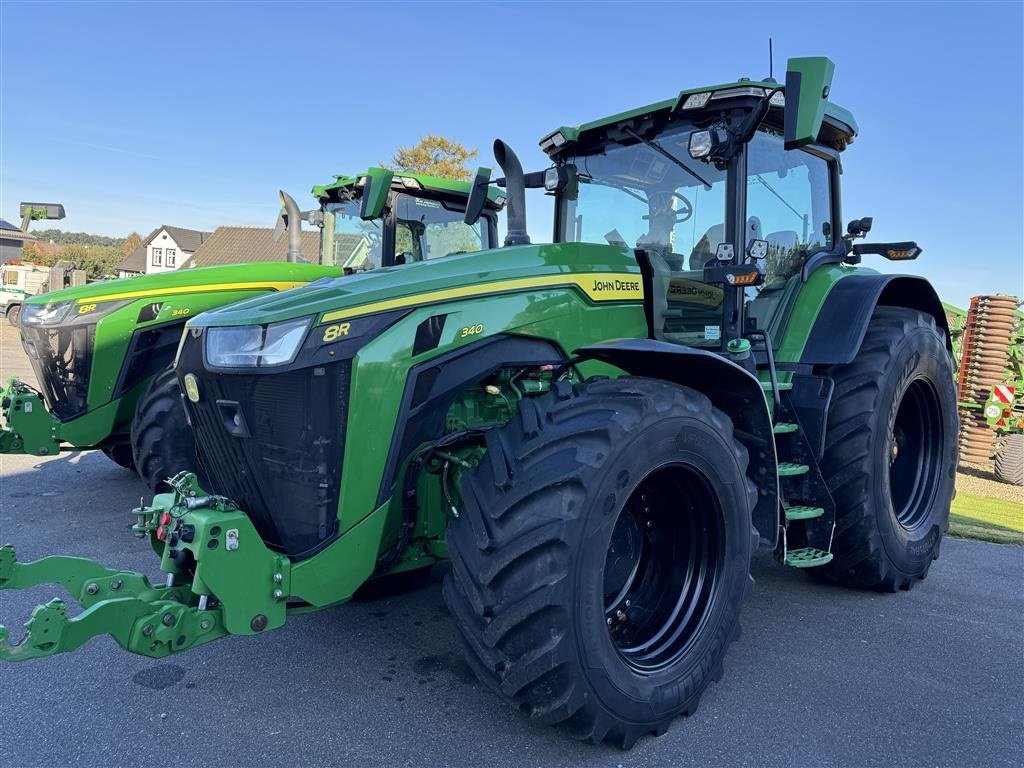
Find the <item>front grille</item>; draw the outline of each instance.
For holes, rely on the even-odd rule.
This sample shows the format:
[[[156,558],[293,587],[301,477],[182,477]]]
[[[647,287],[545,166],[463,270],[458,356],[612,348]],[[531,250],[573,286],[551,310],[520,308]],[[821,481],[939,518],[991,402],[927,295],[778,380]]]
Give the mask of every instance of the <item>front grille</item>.
[[[30,359],[48,409],[61,421],[68,421],[82,414],[87,409],[89,385],[95,338],[95,324],[88,324],[53,328],[22,326],[21,330],[23,347]]]
[[[200,361],[202,342],[190,339],[184,344],[178,366],[179,376],[191,373],[198,378],[199,402],[187,402],[203,464],[215,492],[230,497],[246,511],[266,544],[296,560],[313,553],[336,536],[338,497],[346,427],[351,362],[344,361],[269,374],[227,375],[205,371]]]

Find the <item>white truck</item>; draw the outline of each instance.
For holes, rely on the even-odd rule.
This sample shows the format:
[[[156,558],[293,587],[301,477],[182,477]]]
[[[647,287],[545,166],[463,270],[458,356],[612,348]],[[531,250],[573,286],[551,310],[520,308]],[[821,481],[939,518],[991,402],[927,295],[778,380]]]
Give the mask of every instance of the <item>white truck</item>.
[[[49,277],[49,268],[34,264],[25,264],[7,263],[0,266],[0,313],[6,316],[9,324],[17,326],[23,300],[45,290]]]

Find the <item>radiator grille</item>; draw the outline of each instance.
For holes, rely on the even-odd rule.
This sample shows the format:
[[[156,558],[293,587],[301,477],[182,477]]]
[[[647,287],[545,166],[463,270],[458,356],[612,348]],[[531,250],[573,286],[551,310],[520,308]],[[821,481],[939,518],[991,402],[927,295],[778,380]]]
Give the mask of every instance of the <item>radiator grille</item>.
[[[312,553],[337,534],[337,511],[349,396],[350,360],[270,374],[226,375],[204,371],[202,366],[187,367],[199,380],[200,402],[188,404],[200,453],[215,492],[230,497],[246,510],[266,544],[296,559]]]

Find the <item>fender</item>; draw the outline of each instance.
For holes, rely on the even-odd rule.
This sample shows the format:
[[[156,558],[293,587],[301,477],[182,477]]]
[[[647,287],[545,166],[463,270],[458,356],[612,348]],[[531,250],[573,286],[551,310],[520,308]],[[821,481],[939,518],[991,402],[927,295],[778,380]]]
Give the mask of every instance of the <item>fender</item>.
[[[868,273],[852,275],[839,280],[829,292],[824,306],[817,316],[800,359],[801,364],[812,365],[850,364],[858,352],[867,330],[868,324],[876,306],[904,307],[921,311],[933,316],[937,326],[945,335],[947,349],[952,353],[948,324],[941,302],[934,289],[926,279],[918,276]]]
[[[760,382],[755,376],[735,363],[711,352],[651,339],[623,339],[583,347],[574,351],[575,361],[596,360],[616,366],[629,374],[664,380],[697,390],[709,397],[713,404],[732,418],[738,439],[747,447],[749,455],[748,473],[758,489],[758,499],[752,514],[752,523],[761,537],[774,547],[777,538],[779,521],[779,494],[776,457],[772,421]]]

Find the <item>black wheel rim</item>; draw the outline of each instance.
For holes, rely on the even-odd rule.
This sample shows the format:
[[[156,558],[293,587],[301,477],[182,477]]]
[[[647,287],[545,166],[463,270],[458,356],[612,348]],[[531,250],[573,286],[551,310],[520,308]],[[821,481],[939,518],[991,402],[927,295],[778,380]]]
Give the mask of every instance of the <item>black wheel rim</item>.
[[[706,477],[692,465],[670,463],[650,473],[638,485],[620,511],[610,539],[603,571],[603,601],[609,636],[620,657],[636,671],[651,672],[668,666],[684,654],[710,616],[718,586],[720,566],[724,559],[724,528],[721,504]]]
[[[925,521],[931,508],[939,474],[944,443],[941,414],[937,395],[930,383],[922,378],[911,382],[898,404],[894,425],[887,444],[888,476],[890,494],[897,521],[907,530],[913,530]]]

